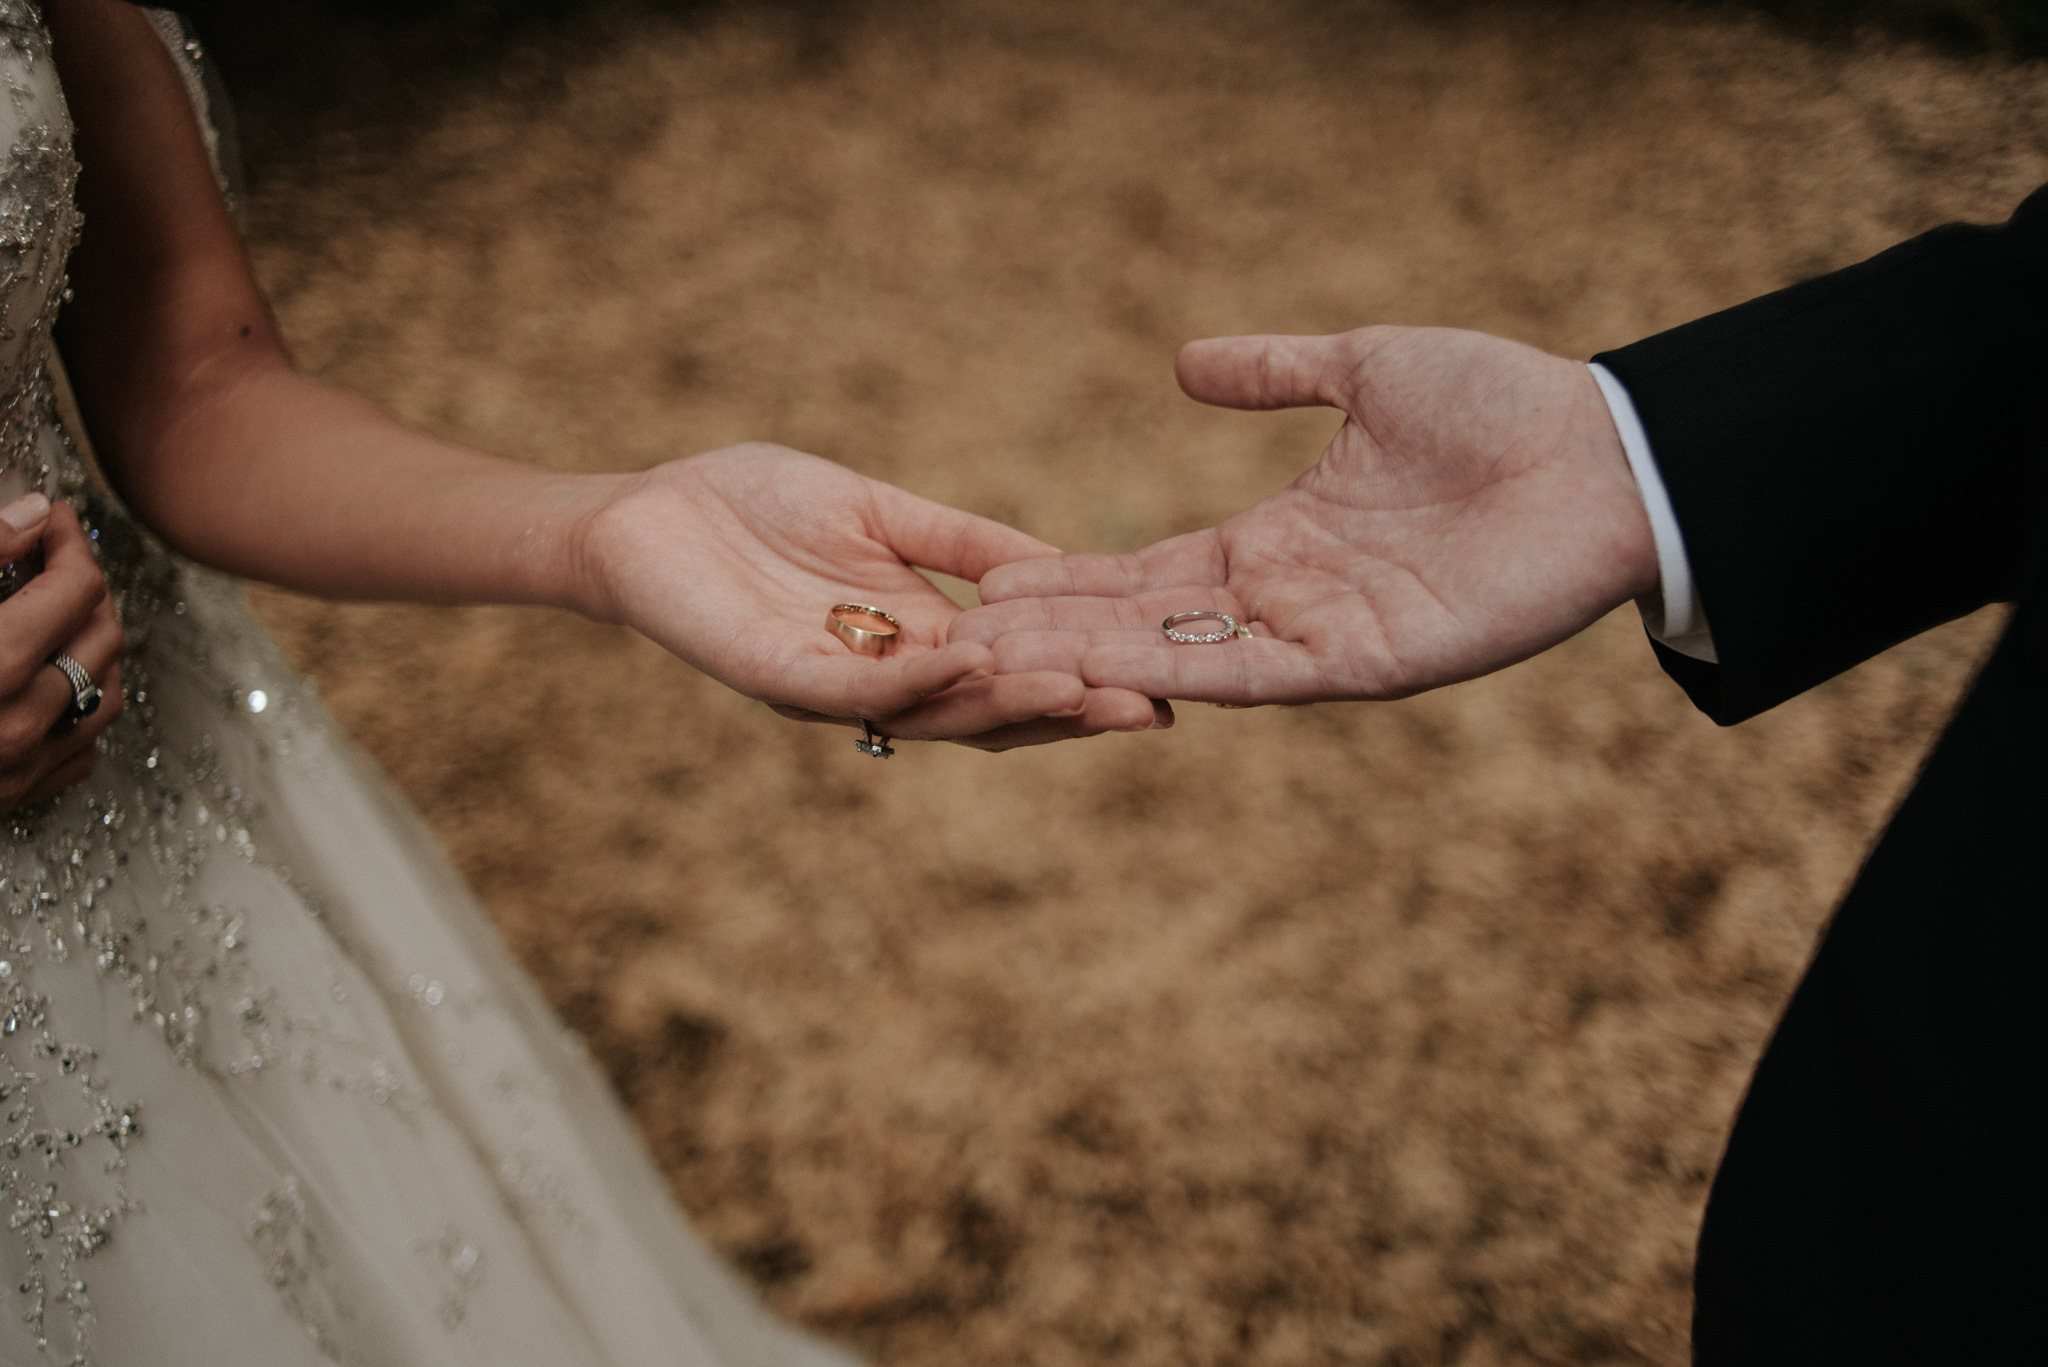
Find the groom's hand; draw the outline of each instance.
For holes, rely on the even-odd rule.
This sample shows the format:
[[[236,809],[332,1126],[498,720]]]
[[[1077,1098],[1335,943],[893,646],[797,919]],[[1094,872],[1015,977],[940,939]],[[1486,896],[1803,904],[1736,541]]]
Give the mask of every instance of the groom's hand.
[[[1348,416],[1317,464],[1289,487],[1217,527],[1164,541],[1132,554],[1025,559],[993,570],[980,584],[985,606],[954,621],[951,640],[993,645],[1002,671],[1073,671],[1092,686],[1126,689],[1156,697],[1248,704],[1395,698],[1489,672],[1544,650],[1658,583],[1653,535],[1611,419],[1587,366],[1473,331],[1376,327],[1328,337],[1239,337],[1192,343],[1180,352],[1177,375],[1186,393],[1203,402],[1245,410],[1327,405]],[[1255,637],[1199,646],[1168,643],[1159,624],[1169,613],[1217,609],[1250,626]]]

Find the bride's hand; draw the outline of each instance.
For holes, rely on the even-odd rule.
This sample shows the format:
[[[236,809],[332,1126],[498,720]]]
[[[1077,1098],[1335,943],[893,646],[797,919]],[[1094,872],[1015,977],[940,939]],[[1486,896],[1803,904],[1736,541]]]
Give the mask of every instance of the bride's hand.
[[[124,641],[103,576],[72,510],[30,494],[0,509],[0,563],[13,563],[41,545],[45,568],[0,605],[0,811],[9,812],[47,798],[90,775],[95,759],[94,740],[121,714],[122,698],[118,660]],[[75,698],[68,678],[48,661],[60,652],[79,662],[103,690],[102,702],[91,715],[73,724],[64,720]]]
[[[629,624],[714,678],[797,719],[854,723],[865,719],[893,738],[954,740],[990,750],[1170,722],[1142,693],[1087,687],[1065,670],[996,675],[988,646],[946,639],[958,607],[911,566],[977,581],[995,565],[1058,552],[1015,529],[922,499],[817,457],[770,445],[747,443],[664,464],[633,480],[588,521],[582,539],[603,617]],[[902,622],[900,640],[885,659],[856,655],[824,626],[829,609],[847,601],[882,608]]]

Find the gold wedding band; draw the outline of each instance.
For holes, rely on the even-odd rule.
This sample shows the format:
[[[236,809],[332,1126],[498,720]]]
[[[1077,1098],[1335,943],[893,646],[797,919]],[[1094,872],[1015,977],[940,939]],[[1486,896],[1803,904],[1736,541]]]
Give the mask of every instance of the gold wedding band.
[[[843,603],[832,607],[824,625],[857,654],[874,657],[886,655],[896,642],[901,628],[899,620],[877,607],[855,603]]]

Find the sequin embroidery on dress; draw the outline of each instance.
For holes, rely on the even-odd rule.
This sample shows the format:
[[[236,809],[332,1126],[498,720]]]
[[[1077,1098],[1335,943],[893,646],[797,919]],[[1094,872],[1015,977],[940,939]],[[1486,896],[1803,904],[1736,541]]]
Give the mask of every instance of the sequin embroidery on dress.
[[[136,1107],[110,1096],[90,1046],[64,1040],[53,1028],[49,1000],[37,987],[37,959],[73,952],[60,920],[66,915],[89,914],[91,899],[85,847],[75,846],[75,858],[55,846],[37,850],[33,827],[16,820],[0,868],[0,889],[7,915],[0,957],[0,1104],[6,1107],[4,1137],[0,1137],[0,1193],[23,1256],[17,1288],[40,1348],[47,1343],[51,1312],[65,1313],[74,1360],[82,1359],[91,1305],[77,1267],[106,1241],[110,1227],[130,1204],[119,1180],[126,1149],[140,1129]],[[56,470],[42,455],[42,434],[50,424],[52,401],[45,365],[51,327],[66,292],[62,267],[79,231],[73,196],[77,175],[62,98],[51,99],[50,48],[35,7],[15,0],[0,0],[0,68],[12,136],[0,174],[0,472],[16,486],[51,487]],[[90,1139],[111,1183],[89,1195],[75,1193],[61,1178]],[[88,1122],[74,1127],[57,1120],[46,1094],[66,1084],[76,1089]]]
[[[38,8],[26,0],[0,3],[0,468],[0,503],[33,486],[76,507],[92,539],[128,639],[121,666],[128,707],[98,740],[94,775],[51,802],[0,821],[0,1215],[0,1362],[297,1365],[360,1363],[710,1367],[848,1367],[843,1355],[774,1323],[688,1229],[589,1056],[546,1007],[411,810],[351,749],[243,603],[239,584],[177,558],[136,522],[93,473],[83,431],[71,431],[50,330],[66,295],[65,262],[81,231],[69,118]],[[151,18],[191,92],[197,49],[172,15]]]
[[[0,51],[13,134],[0,175],[0,471],[26,467],[46,479],[51,468],[37,457],[38,434],[50,422],[52,407],[46,363],[51,329],[67,293],[63,266],[80,230],[73,197],[78,169],[70,147],[68,116],[60,100],[48,98],[50,49],[36,10],[22,0],[0,0]]]
[[[124,1181],[129,1147],[143,1134],[141,1104],[117,1091],[94,1045],[67,1032],[67,1006],[41,980],[80,958],[127,995],[134,1018],[156,1033],[178,1066],[231,1077],[294,1061],[303,1072],[387,1102],[406,1100],[398,1072],[325,1022],[283,1010],[245,962],[245,916],[192,895],[206,862],[223,857],[257,863],[248,802],[205,737],[181,749],[164,742],[151,696],[152,659],[166,653],[206,677],[224,626],[232,638],[233,588],[189,567],[181,567],[92,479],[57,417],[50,366],[52,325],[69,294],[64,265],[81,232],[69,122],[38,9],[24,0],[0,0],[0,129],[13,128],[0,181],[0,487],[13,494],[32,487],[73,503],[94,542],[128,634],[129,713],[102,738],[96,778],[40,810],[14,813],[0,855],[0,1007],[0,1198],[20,1256],[12,1286],[39,1350],[77,1365],[91,1361],[93,1306],[83,1264],[106,1244],[123,1218],[141,1208]],[[248,1235],[283,1300],[326,1356],[338,1359],[302,1206],[291,1179],[250,1218]],[[235,707],[277,713],[277,743],[288,749],[297,687],[282,668],[267,689],[239,689],[225,674],[207,681]],[[141,916],[136,898],[106,895],[147,868],[158,909]],[[214,633],[188,621],[189,599],[212,599]]]

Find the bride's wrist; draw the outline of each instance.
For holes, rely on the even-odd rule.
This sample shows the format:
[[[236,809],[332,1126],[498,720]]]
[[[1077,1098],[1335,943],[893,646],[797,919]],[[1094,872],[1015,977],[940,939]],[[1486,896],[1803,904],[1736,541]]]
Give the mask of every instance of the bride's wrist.
[[[563,581],[568,591],[562,604],[594,620],[609,623],[624,623],[628,614],[627,591],[630,587],[629,570],[621,563],[625,547],[630,543],[629,526],[634,519],[636,499],[649,483],[645,472],[628,475],[595,477],[605,480],[605,488],[593,491],[599,495],[570,522],[565,540]]]

